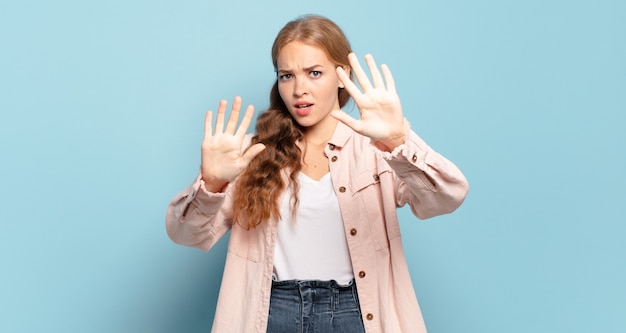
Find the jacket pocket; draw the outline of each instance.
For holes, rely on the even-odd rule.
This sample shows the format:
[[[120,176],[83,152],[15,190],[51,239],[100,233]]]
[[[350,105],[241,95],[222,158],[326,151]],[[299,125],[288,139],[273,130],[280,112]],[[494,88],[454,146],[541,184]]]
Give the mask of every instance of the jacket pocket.
[[[392,213],[395,217],[395,206],[394,211],[390,212],[385,211],[385,202],[394,202],[394,198],[383,198],[384,195],[389,195],[393,196],[393,192],[385,194],[383,190],[382,182],[393,182],[391,169],[383,169],[383,170],[364,172],[354,176],[352,179],[353,200],[360,206],[358,219],[357,223],[361,229],[364,228],[370,233],[374,245],[377,250],[385,249],[389,249],[389,240],[400,236],[399,228],[388,228],[389,222],[397,226],[397,222],[392,221],[387,221],[387,216]]]
[[[232,228],[228,246],[228,252],[237,256],[251,261],[256,263],[259,259],[258,238],[259,230],[261,226],[248,230],[235,223]]]

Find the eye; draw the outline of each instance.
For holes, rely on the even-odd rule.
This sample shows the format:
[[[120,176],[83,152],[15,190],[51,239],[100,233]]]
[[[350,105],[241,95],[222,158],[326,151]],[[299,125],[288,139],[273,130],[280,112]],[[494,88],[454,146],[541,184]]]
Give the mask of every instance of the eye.
[[[315,77],[319,77],[323,74],[322,73],[321,71],[313,70],[315,71],[311,71],[310,74],[311,76],[315,78]]]
[[[288,80],[292,78],[292,74],[281,74],[283,75],[279,75],[279,80],[283,81]]]

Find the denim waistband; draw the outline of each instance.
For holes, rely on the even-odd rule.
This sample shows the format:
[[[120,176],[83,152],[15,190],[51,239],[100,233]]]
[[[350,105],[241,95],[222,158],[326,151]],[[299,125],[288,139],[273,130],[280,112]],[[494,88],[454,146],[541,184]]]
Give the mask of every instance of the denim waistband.
[[[274,288],[287,289],[304,287],[317,288],[333,289],[344,290],[355,288],[355,280],[353,279],[346,285],[340,285],[334,280],[325,281],[321,280],[286,280],[280,281],[272,280],[272,287]]]
[[[336,311],[353,310],[360,311],[358,296],[356,286],[354,280],[350,281],[348,285],[343,286],[338,284],[335,280],[326,281],[318,280],[285,280],[283,281],[272,281],[272,300],[284,304],[291,304],[296,307],[301,306],[305,313],[322,311],[323,312],[328,311],[332,312]]]

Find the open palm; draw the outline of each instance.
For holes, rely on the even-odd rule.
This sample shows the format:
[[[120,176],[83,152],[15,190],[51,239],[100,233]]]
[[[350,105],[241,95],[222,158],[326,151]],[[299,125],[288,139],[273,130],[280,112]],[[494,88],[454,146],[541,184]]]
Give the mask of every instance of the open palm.
[[[266,147],[259,143],[252,146],[244,152],[242,147],[242,143],[253,116],[254,110],[253,106],[248,106],[238,128],[237,124],[241,108],[242,102],[240,97],[235,97],[230,115],[226,124],[225,124],[227,102],[223,99],[219,104],[214,132],[211,124],[212,120],[212,111],[208,111],[205,118],[204,135],[201,150],[201,173],[208,189],[220,189],[225,184],[236,178],[248,165],[253,158]]]
[[[384,142],[404,137],[405,132],[403,115],[400,100],[397,94],[394,81],[389,69],[385,64],[381,66],[382,76],[373,58],[370,54],[364,56],[372,78],[371,82],[360,64],[355,54],[351,53],[349,57],[350,65],[362,90],[362,92],[340,67],[336,70],[339,78],[357,105],[360,115],[360,119],[356,120],[341,110],[334,110],[332,115],[350,127],[358,133],[369,137],[374,141]]]

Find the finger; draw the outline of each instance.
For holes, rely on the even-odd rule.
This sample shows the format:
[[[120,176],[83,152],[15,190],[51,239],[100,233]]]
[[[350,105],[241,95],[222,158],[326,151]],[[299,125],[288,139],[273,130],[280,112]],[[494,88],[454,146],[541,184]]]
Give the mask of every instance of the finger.
[[[354,72],[356,77],[359,84],[363,90],[365,92],[372,89],[372,86],[367,75],[361,66],[359,61],[357,57],[354,53],[350,53],[348,57],[351,66]]]
[[[243,118],[235,135],[239,137],[243,137],[246,133],[253,117],[254,111],[254,106],[250,105],[246,108]]]
[[[257,144],[250,146],[242,156],[242,158],[247,167],[251,160],[266,148],[266,146],[265,145],[261,143],[257,143]]]
[[[210,110],[206,113],[205,117],[204,128],[204,137],[205,139],[213,137],[212,136],[212,111]]]
[[[372,81],[374,88],[383,88],[384,90],[384,82],[382,77],[378,69],[375,61],[372,55],[371,54],[367,54],[366,56],[365,54],[365,60],[368,66],[372,79]]]
[[[396,91],[395,81],[394,80],[390,70],[386,64],[384,64],[380,66],[385,79],[387,90],[387,91],[395,93]]]
[[[238,96],[236,96],[233,101],[233,104],[231,112],[226,127],[225,133],[230,134],[234,134],[237,124],[239,117],[240,110],[242,102],[241,98]]]
[[[358,105],[359,100],[361,99],[362,93],[356,85],[350,78],[346,73],[341,67],[337,67],[336,70],[338,76],[340,80],[343,84],[344,88],[355,101]]]
[[[361,125],[360,121],[353,118],[343,111],[339,110],[334,110],[329,114],[346,125],[354,130],[358,133],[360,133],[361,128],[360,124]]]
[[[221,100],[219,104],[217,116],[216,119],[215,130],[214,135],[223,134],[225,113],[227,105],[227,101],[225,100]]]

